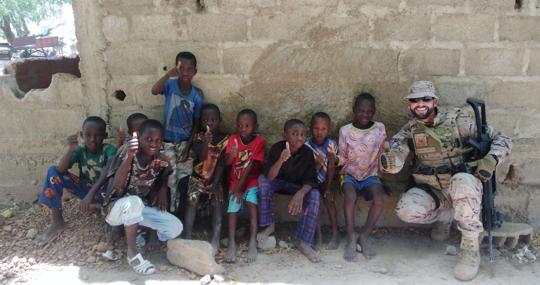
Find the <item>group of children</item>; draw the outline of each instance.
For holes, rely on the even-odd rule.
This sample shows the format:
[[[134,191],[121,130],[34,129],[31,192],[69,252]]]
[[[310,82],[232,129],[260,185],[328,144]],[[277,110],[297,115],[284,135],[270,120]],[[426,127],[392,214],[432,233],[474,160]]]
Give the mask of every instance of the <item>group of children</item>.
[[[341,189],[344,193],[344,209],[348,242],[344,256],[346,260],[355,260],[357,240],[365,257],[376,254],[366,240],[383,211],[384,190],[378,176],[378,157],[386,137],[384,124],[372,120],[375,113],[375,100],[369,93],[362,93],[355,98],[353,106],[353,122],[340,128],[338,144],[329,137],[332,124],[329,115],[323,112],[314,113],[309,127],[311,135],[308,139],[308,128],[301,120],[293,119],[284,122],[283,140],[273,144],[265,157],[265,138],[257,132],[258,121],[256,112],[250,109],[241,110],[236,117],[236,132],[230,135],[220,131],[221,115],[218,106],[204,102],[204,93],[190,82],[197,72],[197,60],[191,52],[180,52],[176,58],[176,66],[153,85],[151,93],[165,95],[164,125],[137,112],[129,116],[127,122],[130,137],[125,142],[121,135],[115,146],[103,142],[107,137],[105,121],[98,117],[89,117],[84,121],[80,135],[85,143],[78,145],[78,136],[68,137],[69,148],[57,167],[50,167],[38,201],[51,208],[52,224],[40,238],[41,242],[50,241],[63,227],[61,199],[64,189],[81,198],[81,210],[87,210],[91,202],[103,204],[107,224],[114,228],[124,227],[128,262],[137,273],[150,274],[155,271],[155,267],[138,252],[137,241],[139,226],[155,230],[160,241],[177,238],[185,228],[183,238],[190,239],[201,195],[208,195],[212,206],[212,233],[211,243],[215,254],[219,247],[223,206],[227,203],[229,241],[225,261],[236,262],[237,246],[235,235],[238,214],[247,210],[250,226],[246,263],[257,259],[257,247],[275,232],[274,192],[291,195],[287,212],[300,218],[295,238],[295,247],[314,263],[320,261],[317,251],[322,245],[319,204],[322,196],[332,227],[332,236],[327,249],[337,249],[339,242],[336,204],[334,200],[334,178],[339,173]],[[357,233],[353,226],[358,193],[368,200],[373,200],[365,226]],[[80,173],[78,177],[67,171],[76,163]],[[183,225],[177,217],[181,210],[183,215]]]

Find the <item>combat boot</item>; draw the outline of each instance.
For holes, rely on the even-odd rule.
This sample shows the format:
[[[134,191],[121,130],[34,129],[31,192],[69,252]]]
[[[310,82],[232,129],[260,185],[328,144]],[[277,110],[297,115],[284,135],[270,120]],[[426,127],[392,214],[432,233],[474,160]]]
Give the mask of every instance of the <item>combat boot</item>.
[[[431,238],[436,241],[443,241],[449,238],[452,221],[448,221],[438,221],[434,223],[432,229],[431,234]]]
[[[456,279],[463,281],[468,281],[473,279],[477,275],[481,261],[480,257],[479,248],[479,233],[472,233],[462,234],[460,259],[454,269],[454,275]]]

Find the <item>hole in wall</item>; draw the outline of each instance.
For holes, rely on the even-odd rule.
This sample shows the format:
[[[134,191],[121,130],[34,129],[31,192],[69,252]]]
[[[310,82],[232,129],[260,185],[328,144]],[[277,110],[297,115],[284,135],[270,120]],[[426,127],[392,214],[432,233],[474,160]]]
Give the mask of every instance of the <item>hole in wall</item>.
[[[521,10],[521,9],[523,5],[523,0],[515,0],[515,3],[514,8],[517,10]]]
[[[115,98],[119,100],[120,101],[124,101],[127,95],[123,90],[115,90],[113,94]]]

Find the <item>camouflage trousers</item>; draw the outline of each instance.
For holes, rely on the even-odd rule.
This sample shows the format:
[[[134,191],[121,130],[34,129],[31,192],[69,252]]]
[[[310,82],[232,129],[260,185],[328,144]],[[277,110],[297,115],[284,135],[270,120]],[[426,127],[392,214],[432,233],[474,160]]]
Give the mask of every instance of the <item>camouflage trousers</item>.
[[[190,155],[185,162],[180,162],[180,156],[183,151],[187,146],[187,141],[183,141],[177,144],[170,143],[168,142],[164,143],[164,153],[168,159],[173,171],[168,179],[168,186],[170,189],[170,212],[175,212],[177,207],[178,203],[179,196],[177,192],[178,184],[181,179],[192,174],[193,164],[193,160]]]
[[[402,220],[408,223],[430,224],[439,221],[456,221],[458,228],[461,232],[480,233],[484,230],[481,220],[482,198],[482,185],[480,180],[471,174],[465,173],[458,173],[452,176],[449,187],[442,190],[439,197],[442,197],[438,209],[433,197],[421,188],[414,187],[402,194],[395,210],[398,217]],[[435,189],[432,191],[440,191]]]

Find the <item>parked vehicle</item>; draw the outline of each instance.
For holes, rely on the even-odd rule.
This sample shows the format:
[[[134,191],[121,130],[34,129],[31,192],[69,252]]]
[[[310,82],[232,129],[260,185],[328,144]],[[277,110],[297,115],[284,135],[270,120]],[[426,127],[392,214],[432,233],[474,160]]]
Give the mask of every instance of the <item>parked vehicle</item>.
[[[13,52],[11,45],[8,43],[0,43],[0,59],[5,59],[10,60],[12,56]]]

